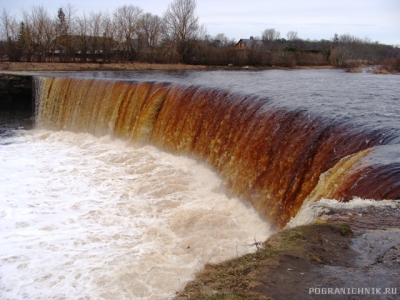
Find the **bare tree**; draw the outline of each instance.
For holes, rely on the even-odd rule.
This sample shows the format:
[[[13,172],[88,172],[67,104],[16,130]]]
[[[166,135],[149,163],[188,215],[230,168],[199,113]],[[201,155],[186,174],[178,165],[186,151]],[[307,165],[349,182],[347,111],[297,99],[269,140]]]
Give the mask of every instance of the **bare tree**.
[[[0,33],[0,38],[7,41],[10,40],[15,40],[17,36],[18,28],[18,24],[15,18],[16,17],[11,16],[9,12],[8,12],[4,7],[0,17],[1,26]]]
[[[365,59],[363,48],[364,48],[364,44],[362,40],[356,37],[349,34],[345,34],[337,37],[335,34],[334,42],[334,48],[331,52],[330,59],[331,63],[339,67],[343,67],[347,65],[352,60],[352,64],[356,64],[361,60]]]
[[[15,18],[16,17],[11,16],[9,12],[4,9],[1,14],[0,19],[1,24],[0,31],[0,39],[6,42],[4,44],[4,49],[1,54],[6,56],[11,60],[17,60],[16,42],[18,34],[18,23]]]
[[[298,39],[298,33],[295,31],[288,31],[286,35],[288,41],[294,41]]]
[[[18,34],[18,42],[19,46],[22,51],[22,60],[31,61],[34,59],[35,46],[33,40],[33,27],[30,13],[26,10],[22,12],[23,16],[23,20],[20,22],[20,26]]]
[[[268,42],[274,41],[280,38],[280,32],[273,28],[268,28],[270,29],[265,29],[262,33],[262,40]]]
[[[154,15],[147,13],[140,18],[139,23],[138,33],[139,39],[139,46],[141,54],[141,59],[145,59],[152,62],[156,59],[156,49],[161,40],[162,26],[162,19],[156,15]]]
[[[102,26],[103,33],[102,38],[102,46],[103,54],[102,52],[103,61],[109,61],[111,58],[112,52],[116,46],[114,41],[115,29],[115,25],[112,20],[110,16],[106,13],[103,17]]]
[[[199,19],[195,12],[196,8],[196,0],[176,0],[170,4],[167,10],[164,15],[165,34],[169,40],[173,41],[180,56],[181,60],[185,58],[186,53],[188,49],[188,42],[196,39],[200,28],[199,23]]]
[[[90,53],[92,57],[93,62],[97,61],[97,57],[100,53],[101,41],[100,37],[102,28],[101,27],[103,24],[103,14],[100,12],[91,12],[89,15],[89,21],[88,34]]]
[[[29,27],[30,31],[30,39],[32,43],[33,48],[35,57],[34,60],[41,61],[45,60],[49,53],[49,51],[54,40],[55,36],[54,28],[52,20],[48,14],[47,10],[42,6],[34,6],[30,8],[30,13],[25,12],[25,18]]]
[[[222,47],[223,46],[227,45],[229,43],[229,39],[226,37],[224,33],[221,33],[217,34],[214,38],[214,39],[216,46]]]
[[[275,65],[280,63],[283,54],[283,50],[279,48],[281,48],[282,44],[281,46],[277,41],[280,37],[280,32],[273,28],[268,28],[270,29],[265,29],[262,33],[261,31],[262,37],[262,41],[264,50],[266,54],[265,59],[262,60],[267,64]]]
[[[54,23],[50,16],[47,16],[46,19],[44,27],[44,48],[45,54],[44,58],[47,59],[50,57],[51,49],[53,48],[56,35],[54,24]]]
[[[156,15],[153,15],[149,13],[145,13],[142,17],[139,22],[139,29],[141,33],[144,37],[146,42],[146,45],[152,47],[156,47],[160,41],[162,28],[162,19]]]
[[[80,54],[80,58],[81,62],[86,62],[87,60],[87,54],[89,47],[88,35],[89,29],[89,23],[85,13],[82,16],[77,19],[77,34],[75,39],[77,44],[78,53]]]
[[[138,7],[132,5],[126,6],[126,5],[116,9],[114,16],[114,21],[116,25],[116,38],[119,45],[120,50],[123,55],[123,59],[133,60],[136,52],[137,52],[137,46],[136,44],[137,40],[138,22],[142,14],[142,10]]]

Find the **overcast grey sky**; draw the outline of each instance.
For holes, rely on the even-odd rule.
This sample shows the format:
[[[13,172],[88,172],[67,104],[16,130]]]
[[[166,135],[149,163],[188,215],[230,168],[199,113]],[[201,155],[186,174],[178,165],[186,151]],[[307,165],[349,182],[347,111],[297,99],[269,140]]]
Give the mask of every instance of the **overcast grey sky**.
[[[208,33],[212,36],[223,32],[227,37],[237,40],[254,36],[261,36],[261,32],[268,28],[274,28],[280,32],[281,37],[285,38],[288,31],[297,31],[299,38],[313,40],[330,39],[336,34],[350,34],[363,39],[367,37],[373,41],[391,45],[400,45],[400,0],[250,0],[197,0],[197,7],[196,11],[200,19],[200,23],[205,25]],[[114,0],[110,1],[100,0],[1,0],[0,9],[4,8],[16,17],[20,17],[23,9],[27,10],[34,5],[45,7],[49,13],[56,15],[58,8],[69,3],[76,9],[76,15],[84,13],[103,11],[113,12],[116,8],[125,5],[134,5],[140,7],[143,11],[162,16],[168,6],[174,0],[137,0],[133,1],[121,0]]]

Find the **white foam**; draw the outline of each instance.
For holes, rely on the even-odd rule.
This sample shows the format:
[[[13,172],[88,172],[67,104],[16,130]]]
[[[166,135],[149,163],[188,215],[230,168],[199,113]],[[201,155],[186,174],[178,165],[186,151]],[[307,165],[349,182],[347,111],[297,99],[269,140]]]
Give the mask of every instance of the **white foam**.
[[[353,199],[347,202],[341,202],[337,200],[333,199],[327,199],[323,198],[315,203],[310,203],[302,207],[295,217],[291,219],[289,223],[285,227],[290,228],[297,226],[309,224],[316,220],[317,218],[329,213],[331,209],[338,209],[347,210],[366,207],[372,206],[375,207],[390,207],[395,208],[400,206],[399,202],[395,200],[382,200],[378,201],[369,199],[363,199],[358,197],[354,197]]]
[[[213,173],[195,161],[161,152],[150,146],[136,148],[108,137],[96,138],[87,134],[76,134],[67,132],[29,131],[11,139],[12,143],[0,145],[0,296],[4,299],[158,299],[172,297],[205,263],[221,261],[254,250],[248,244],[264,240],[270,235],[269,226],[259,218],[256,212],[236,199],[229,199],[220,192],[220,179]]]

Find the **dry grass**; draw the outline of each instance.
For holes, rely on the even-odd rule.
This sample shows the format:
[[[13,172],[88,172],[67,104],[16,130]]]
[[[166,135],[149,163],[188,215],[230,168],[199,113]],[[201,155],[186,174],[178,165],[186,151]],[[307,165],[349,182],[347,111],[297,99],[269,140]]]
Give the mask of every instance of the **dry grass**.
[[[400,57],[399,57],[395,59],[393,58],[387,58],[382,61],[379,66],[374,68],[372,72],[375,74],[391,74],[400,73]]]
[[[383,67],[376,67],[378,68],[374,68],[372,71],[373,74],[392,74],[396,73],[396,71]]]
[[[176,64],[160,64],[138,63],[99,63],[56,63],[46,62],[42,63],[32,62],[0,62],[0,70],[15,71],[109,71],[124,71],[147,70],[204,70],[208,67],[199,65],[193,66],[194,65]]]
[[[294,68],[259,66],[250,66],[247,68],[240,66],[213,66],[197,65],[175,64],[161,64],[139,63],[62,63],[44,62],[40,63],[34,62],[0,62],[0,70],[7,71],[128,71],[151,70],[179,71],[188,70],[261,70],[278,69],[289,70]],[[300,67],[296,67],[296,69],[316,69],[335,68],[331,66],[304,66]]]
[[[353,68],[347,68],[345,71],[348,73],[361,73],[363,72],[361,68],[357,67]]]

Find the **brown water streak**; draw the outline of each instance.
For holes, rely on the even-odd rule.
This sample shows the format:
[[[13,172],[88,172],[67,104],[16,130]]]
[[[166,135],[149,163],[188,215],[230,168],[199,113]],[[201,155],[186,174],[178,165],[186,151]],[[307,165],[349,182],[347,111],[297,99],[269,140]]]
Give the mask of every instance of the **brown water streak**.
[[[98,135],[108,134],[142,143],[150,143],[170,152],[192,156],[206,163],[220,175],[230,195],[238,197],[249,202],[276,227],[282,227],[296,214],[303,202],[316,187],[321,175],[335,166],[345,156],[360,153],[351,166],[368,153],[362,151],[382,142],[375,135],[362,132],[348,125],[336,124],[305,112],[274,107],[268,101],[253,97],[231,94],[225,91],[196,87],[185,87],[162,83],[142,83],[86,79],[44,78],[41,84],[38,118],[40,126],[86,132]],[[363,168],[354,168],[346,181],[337,181],[340,185],[332,196],[347,199],[354,195],[379,197],[395,195],[396,191],[376,192],[365,186],[372,182],[361,178]],[[374,168],[370,167],[368,178],[375,178]],[[360,189],[362,179],[366,190]],[[389,174],[386,182],[393,182]],[[396,185],[392,190],[400,189]]]

